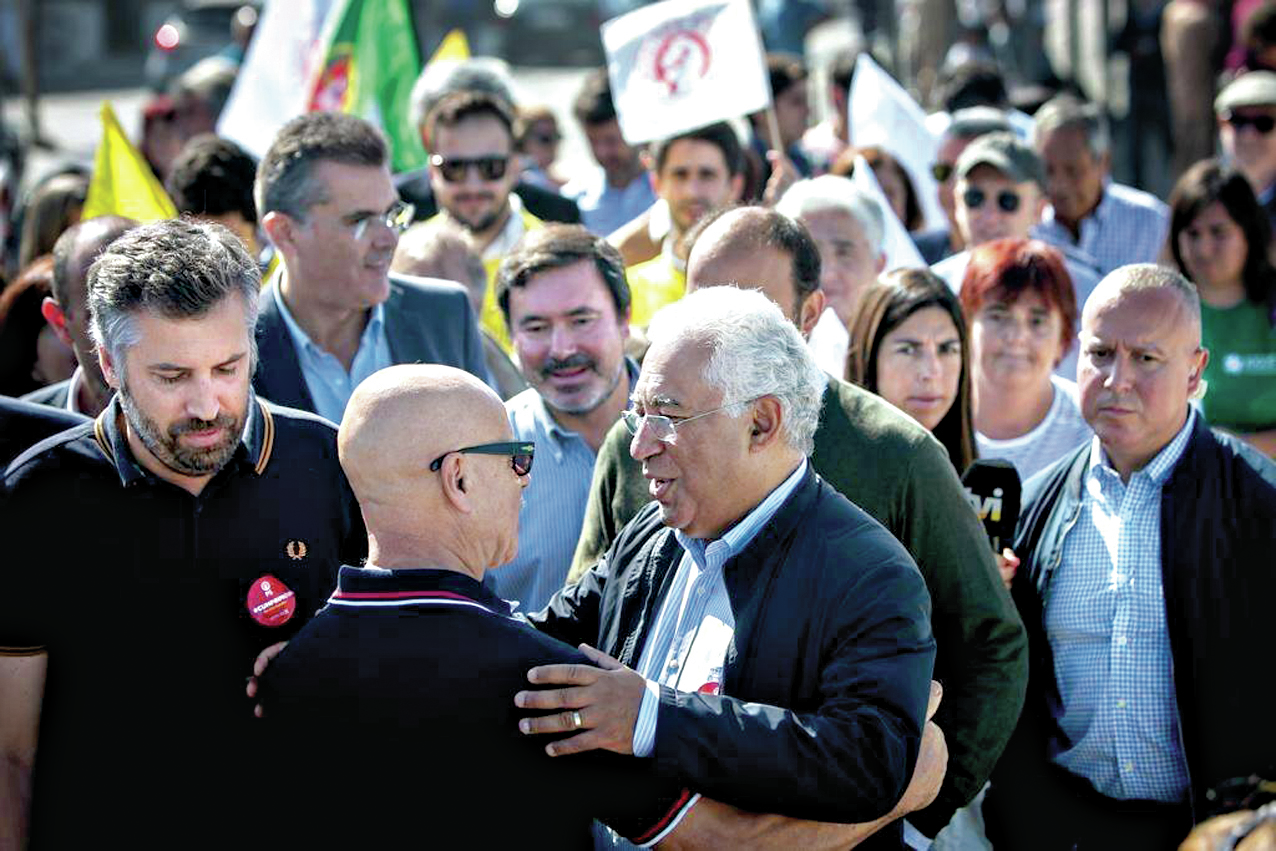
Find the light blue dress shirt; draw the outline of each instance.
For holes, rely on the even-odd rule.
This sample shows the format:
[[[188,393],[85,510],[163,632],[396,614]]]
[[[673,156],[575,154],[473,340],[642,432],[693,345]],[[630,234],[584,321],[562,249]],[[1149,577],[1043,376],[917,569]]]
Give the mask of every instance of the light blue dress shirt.
[[[734,617],[724,580],[723,569],[726,561],[741,552],[798,486],[807,470],[808,461],[804,458],[795,471],[746,516],[719,539],[708,541],[686,537],[680,530],[674,533],[684,552],[645,642],[637,670],[648,681],[635,727],[633,749],[635,756],[650,756],[654,748],[660,689],[663,684],[682,691],[718,690],[709,686],[721,686],[726,643],[720,657],[712,647],[716,665],[710,666],[708,679],[692,672],[694,682],[685,680],[683,669],[710,625],[721,634],[725,628],[728,641],[734,630]]]
[[[356,386],[374,372],[392,365],[391,353],[385,331],[384,304],[375,305],[371,310],[349,373],[336,357],[312,341],[292,316],[281,295],[280,289],[277,285],[273,291],[278,309],[292,338],[302,373],[318,414],[334,423],[340,423],[346,406]]]
[[[1053,207],[1047,207],[1042,221],[1034,230],[1034,235],[1061,248],[1078,249],[1093,258],[1097,264],[1100,277],[1121,266],[1136,263],[1156,263],[1165,245],[1169,228],[1169,207],[1153,195],[1115,182],[1105,184],[1102,198],[1095,210],[1080,223],[1080,238],[1074,240],[1070,231],[1055,220]],[[1083,302],[1078,297],[1078,308]]]
[[[565,583],[582,528],[596,458],[596,454],[583,437],[558,423],[535,388],[529,388],[506,402],[506,411],[516,440],[534,442],[536,447],[535,465],[528,485],[524,491],[519,520],[519,549],[515,560],[487,574],[489,585],[496,594],[526,612],[540,611]],[[626,357],[624,363],[630,392],[638,378],[639,368],[635,361]]]
[[[1180,734],[1162,579],[1161,552],[1161,491],[1189,441],[1196,412],[1191,410],[1182,429],[1149,463],[1123,483],[1094,437],[1078,517],[1063,543],[1062,558],[1046,591],[1044,618],[1063,709],[1058,722],[1067,742],[1055,743],[1054,762],[1089,780],[1097,791],[1111,798],[1183,802],[1188,790],[1188,774]]]
[[[610,185],[602,168],[598,167],[579,179],[570,181],[562,189],[563,195],[576,201],[585,227],[596,235],[606,236],[644,213],[657,199],[648,174],[645,170],[625,187],[614,187]]]

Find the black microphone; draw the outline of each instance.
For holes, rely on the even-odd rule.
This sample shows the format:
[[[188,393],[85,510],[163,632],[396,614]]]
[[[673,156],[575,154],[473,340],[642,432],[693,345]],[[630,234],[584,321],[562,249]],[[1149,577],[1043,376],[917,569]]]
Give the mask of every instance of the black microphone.
[[[998,554],[1012,542],[1020,511],[1022,488],[1020,477],[1012,463],[999,459],[980,459],[974,461],[962,476],[962,482],[969,502],[983,524],[994,552]]]

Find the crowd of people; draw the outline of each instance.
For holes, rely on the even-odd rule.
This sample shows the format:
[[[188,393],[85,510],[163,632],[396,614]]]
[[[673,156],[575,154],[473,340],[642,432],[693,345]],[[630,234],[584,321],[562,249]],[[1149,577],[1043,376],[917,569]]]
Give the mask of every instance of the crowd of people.
[[[854,145],[846,115],[855,57],[839,56],[829,74],[834,119],[811,125],[807,66],[793,55],[767,56],[775,112],[710,123],[640,147],[625,142],[605,69],[586,75],[572,109],[594,161],[573,174],[555,160],[561,131],[552,109],[516,102],[508,68],[482,57],[427,68],[411,96],[428,167],[395,175],[382,131],[352,114],[310,112],[284,124],[259,162],[211,131],[233,79],[233,63],[196,66],[147,116],[143,150],[181,216],[156,222],[80,215],[90,174],[60,174],[29,200],[12,281],[0,295],[0,646],[0,848],[68,848],[117,837],[132,847],[384,847],[418,843],[549,847],[1061,849],[1276,848],[1276,679],[1265,673],[1276,542],[1276,72],[1243,69],[1214,100],[1219,155],[1186,165],[1167,201],[1111,179],[1111,134],[1101,108],[1063,91],[1029,115],[987,98],[987,67],[954,74],[931,169],[938,195],[924,199],[898,151]],[[961,478],[982,462],[1000,462],[1023,506],[1013,536],[994,546],[986,523],[1002,520]],[[887,234],[907,230],[922,264],[888,268]],[[925,206],[942,209],[946,222],[928,229]]]

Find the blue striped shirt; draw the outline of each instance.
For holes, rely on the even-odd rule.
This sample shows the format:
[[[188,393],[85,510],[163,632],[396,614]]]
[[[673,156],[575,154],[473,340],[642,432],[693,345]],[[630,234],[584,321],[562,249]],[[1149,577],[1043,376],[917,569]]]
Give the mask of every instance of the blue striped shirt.
[[[580,435],[559,425],[547,409],[543,399],[534,388],[528,388],[505,403],[515,440],[535,442],[536,449],[535,467],[524,492],[519,518],[519,547],[516,559],[488,574],[493,591],[506,601],[517,602],[521,611],[539,611],[564,584],[581,530],[596,458],[595,452]]]
[[[292,316],[281,295],[280,276],[276,276],[276,285],[273,291],[277,307],[291,336],[305,382],[314,403],[316,413],[335,423],[339,423],[353,390],[368,376],[393,364],[384,322],[384,304],[378,304],[371,309],[356,353],[348,372],[339,359],[315,343]]]
[[[1165,245],[1169,228],[1169,208],[1152,194],[1110,181],[1104,188],[1102,198],[1094,211],[1080,222],[1079,239],[1074,239],[1067,228],[1055,220],[1053,207],[1047,207],[1042,221],[1034,230],[1034,235],[1060,248],[1079,249],[1095,259],[1100,277],[1121,266],[1136,263],[1156,263]],[[1083,303],[1078,292],[1078,308]]]
[[[705,541],[674,532],[685,551],[643,647],[637,670],[648,682],[634,729],[633,751],[636,756],[649,756],[654,748],[661,684],[686,692],[703,691],[716,694],[720,691],[726,652],[734,636],[734,617],[724,580],[723,569],[726,561],[741,552],[798,486],[807,470],[808,461],[804,458],[795,471],[720,539]]]
[[[1058,722],[1064,738],[1054,760],[1066,769],[1089,780],[1096,790],[1110,798],[1183,802],[1188,788],[1187,768],[1180,737],[1162,581],[1160,524],[1161,490],[1188,443],[1196,413],[1190,410],[1184,427],[1155,457],[1124,484],[1105,456],[1098,437],[1094,437],[1078,518],[1064,540],[1061,561],[1046,591],[1045,626],[1053,657],[1062,708]]]

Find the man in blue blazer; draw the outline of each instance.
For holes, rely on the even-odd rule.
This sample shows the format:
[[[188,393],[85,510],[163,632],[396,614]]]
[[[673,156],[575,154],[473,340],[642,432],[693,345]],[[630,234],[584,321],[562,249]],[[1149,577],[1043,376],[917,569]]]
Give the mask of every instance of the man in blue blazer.
[[[400,235],[412,218],[412,208],[398,199],[391,180],[385,141],[373,125],[354,116],[313,112],[293,120],[282,129],[260,164],[254,190],[262,225],[284,261],[262,294],[257,333],[259,364],[254,381],[256,393],[278,404],[304,409],[338,422],[354,388],[367,376],[392,364],[420,362],[451,365],[488,380],[479,334],[464,289],[450,282],[393,275],[388,271]]]

